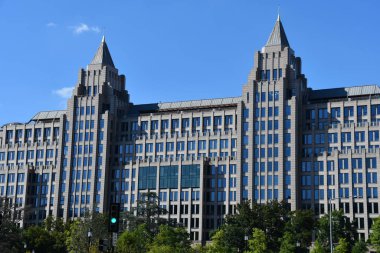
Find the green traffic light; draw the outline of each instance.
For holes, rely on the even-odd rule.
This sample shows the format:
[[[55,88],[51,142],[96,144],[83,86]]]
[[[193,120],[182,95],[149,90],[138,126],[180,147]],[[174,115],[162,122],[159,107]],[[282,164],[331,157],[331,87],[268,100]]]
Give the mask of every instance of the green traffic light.
[[[114,224],[118,221],[117,220],[116,218],[111,218],[111,223]]]

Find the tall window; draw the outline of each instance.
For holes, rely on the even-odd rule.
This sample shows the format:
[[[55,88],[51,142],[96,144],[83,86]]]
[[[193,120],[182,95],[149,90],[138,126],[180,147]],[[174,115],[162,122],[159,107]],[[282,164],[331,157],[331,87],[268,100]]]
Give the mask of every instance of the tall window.
[[[157,171],[157,167],[140,167],[139,170],[139,176],[138,185],[138,189],[156,189],[156,181]]]
[[[177,189],[178,187],[178,166],[161,166],[160,169],[160,177],[159,182],[160,180],[160,186],[159,184],[160,189],[166,189],[170,188],[173,189]]]

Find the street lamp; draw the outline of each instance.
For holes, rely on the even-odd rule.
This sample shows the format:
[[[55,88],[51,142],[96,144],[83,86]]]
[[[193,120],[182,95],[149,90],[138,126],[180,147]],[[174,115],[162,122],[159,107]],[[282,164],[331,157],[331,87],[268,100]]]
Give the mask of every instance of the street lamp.
[[[246,235],[244,236],[245,246],[245,251],[247,251],[248,247],[248,242],[249,238],[248,235]]]
[[[90,229],[89,229],[87,234],[88,238],[89,250],[90,253],[90,249],[91,243],[92,233]]]
[[[330,206],[329,215],[329,228],[330,232],[329,230],[330,238],[330,253],[333,253],[333,240],[332,223],[332,200],[339,200],[342,198],[340,197],[336,198],[329,198],[329,208]],[[353,196],[352,198],[357,198],[357,196]],[[351,198],[349,197],[351,196],[347,197],[347,198]]]

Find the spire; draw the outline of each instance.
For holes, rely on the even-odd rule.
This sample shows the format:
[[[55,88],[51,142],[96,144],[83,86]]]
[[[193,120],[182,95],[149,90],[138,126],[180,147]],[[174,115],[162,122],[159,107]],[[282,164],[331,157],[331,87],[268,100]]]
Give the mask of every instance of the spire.
[[[91,63],[89,64],[93,65],[96,64],[107,65],[112,67],[115,68],[112,58],[107,45],[105,41],[105,36],[103,36],[102,39],[102,41]]]
[[[270,46],[276,46],[280,45],[282,47],[288,47],[290,46],[285,33],[280,17],[279,13],[274,27],[270,36],[269,37],[267,42],[265,46],[267,47]]]

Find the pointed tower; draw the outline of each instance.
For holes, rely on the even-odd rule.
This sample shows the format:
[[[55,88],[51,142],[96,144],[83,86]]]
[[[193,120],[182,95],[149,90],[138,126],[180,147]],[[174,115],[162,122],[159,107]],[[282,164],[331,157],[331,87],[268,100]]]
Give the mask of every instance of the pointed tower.
[[[243,164],[243,177],[248,177],[248,182],[252,182],[251,186],[242,185],[242,200],[251,199],[255,202],[266,203],[274,199],[287,201],[293,210],[299,205],[299,194],[296,190],[298,182],[298,173],[296,168],[300,168],[300,154],[298,153],[299,139],[302,118],[299,113],[302,109],[303,98],[306,91],[306,80],[301,72],[301,59],[296,56],[290,45],[279,15],[266,43],[261,51],[256,52],[254,58],[254,66],[251,70],[247,83],[243,88],[243,101],[241,105],[241,126],[245,126],[239,133],[239,139],[244,141],[241,145],[241,149],[248,155],[242,156]],[[267,177],[276,178],[276,183],[269,186],[264,185],[256,178]]]
[[[106,212],[110,201],[109,196],[109,178],[110,174],[109,169],[110,163],[108,154],[112,139],[116,140],[116,128],[118,124],[119,117],[125,114],[129,106],[129,97],[128,93],[125,89],[125,79],[124,75],[119,75],[118,70],[114,64],[109,49],[103,36],[103,38],[100,45],[97,50],[93,59],[86,69],[80,69],[77,83],[74,90],[73,95],[68,101],[67,112],[64,125],[67,136],[64,144],[65,148],[64,161],[64,169],[68,176],[73,174],[82,175],[87,174],[86,185],[76,188],[72,188],[76,183],[75,179],[71,177],[62,178],[61,181],[70,188],[62,194],[63,196],[64,205],[60,205],[56,211],[65,219],[72,219],[81,215],[82,210],[88,209],[89,211]],[[77,189],[87,189],[84,193],[80,193]],[[68,208],[64,209],[65,204]]]
[[[280,18],[280,15],[278,15],[278,17],[274,27],[271,34],[270,35],[266,44],[265,47],[278,46],[282,47],[280,48],[282,49],[286,47],[290,47],[287,37]]]
[[[110,66],[114,68],[115,68],[112,58],[105,40],[105,37],[103,36],[101,43],[93,59],[90,64],[91,65],[97,65],[99,64],[103,66]]]

